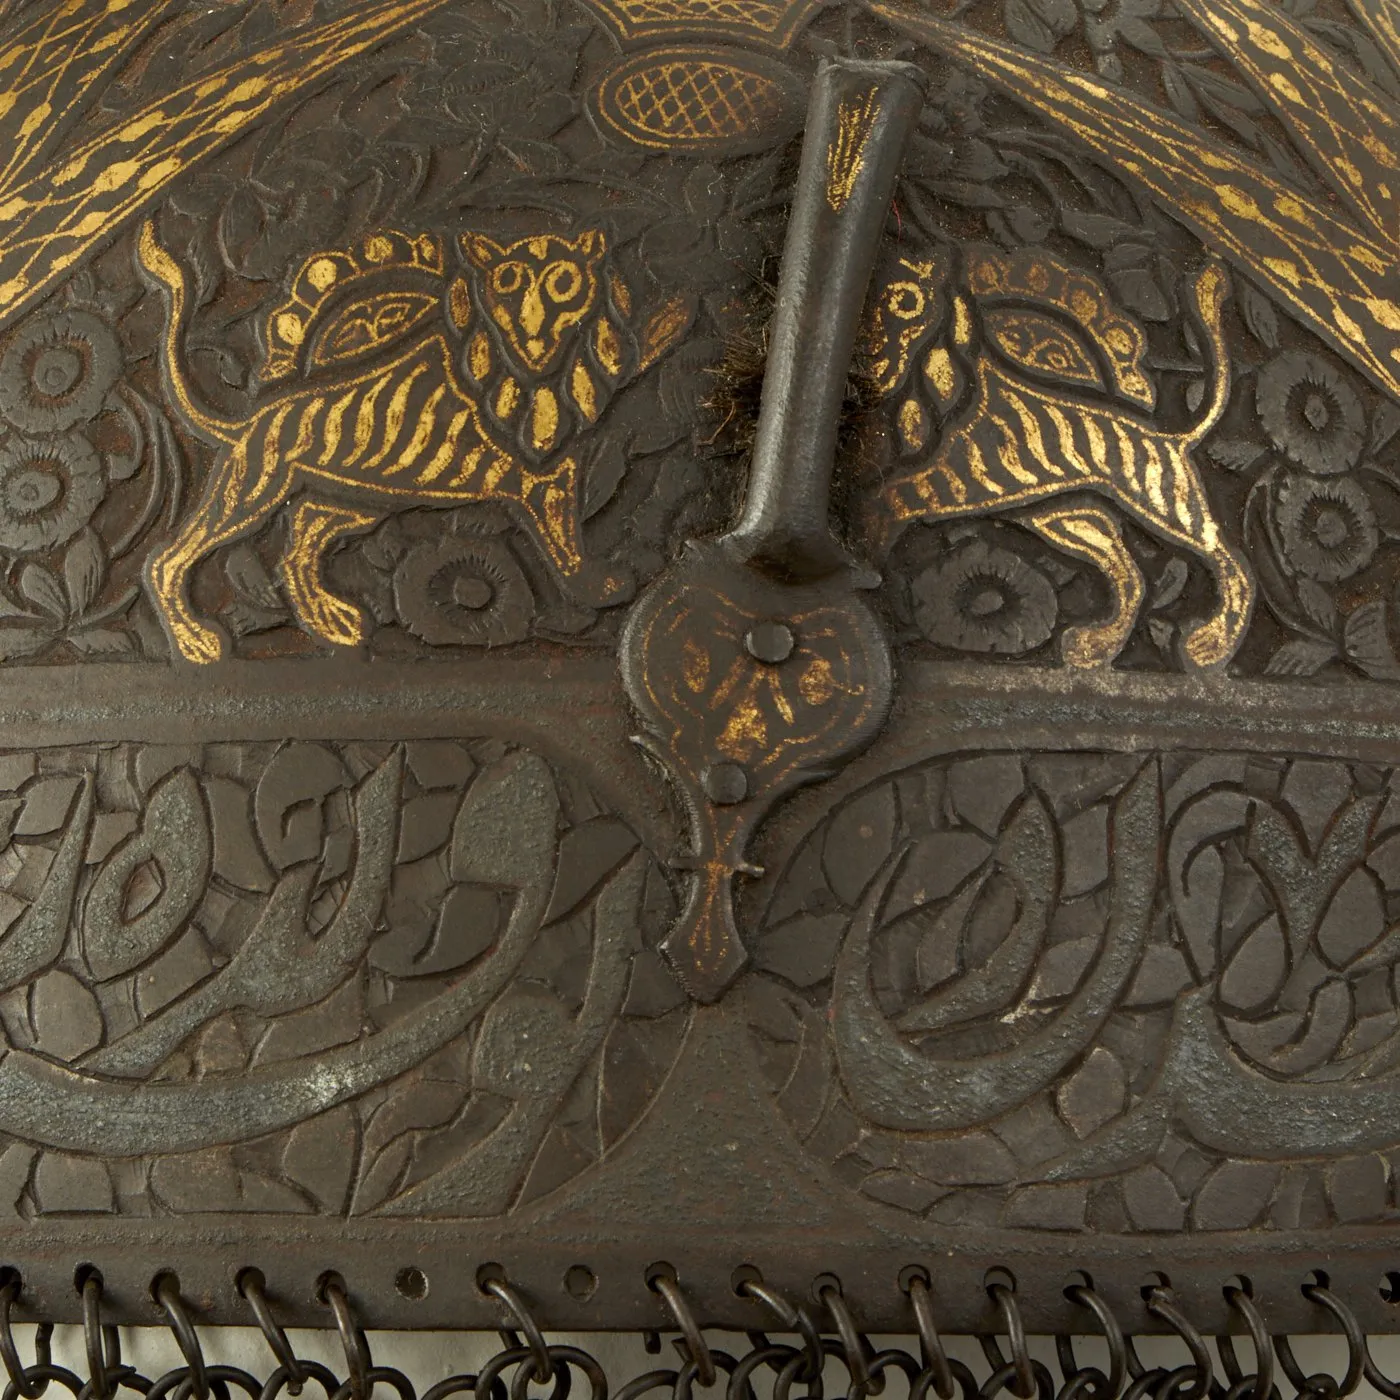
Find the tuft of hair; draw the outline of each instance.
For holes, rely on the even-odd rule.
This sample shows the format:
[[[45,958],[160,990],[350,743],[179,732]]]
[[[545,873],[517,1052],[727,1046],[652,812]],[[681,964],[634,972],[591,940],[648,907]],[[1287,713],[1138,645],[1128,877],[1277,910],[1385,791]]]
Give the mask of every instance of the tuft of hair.
[[[701,403],[714,422],[711,441],[721,451],[748,459],[756,438],[769,345],[769,329],[777,298],[776,263],[757,281],[737,324],[726,338],[723,358],[710,372],[712,387]],[[863,437],[862,420],[880,400],[877,382],[864,369],[864,357],[857,352],[845,386],[838,435],[838,452],[843,456],[858,449]]]

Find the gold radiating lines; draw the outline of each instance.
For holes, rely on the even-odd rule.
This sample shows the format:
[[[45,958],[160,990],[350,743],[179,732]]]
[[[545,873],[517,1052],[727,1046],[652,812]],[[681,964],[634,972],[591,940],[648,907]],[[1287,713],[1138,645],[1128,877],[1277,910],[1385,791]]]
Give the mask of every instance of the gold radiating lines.
[[[828,148],[827,161],[826,200],[832,211],[839,214],[851,196],[863,166],[866,146],[875,125],[879,110],[879,91],[873,87],[861,97],[843,100],[839,106],[837,130]]]
[[[381,0],[340,19],[308,27],[237,62],[188,83],[125,116],[56,159],[45,159],[55,138],[168,6],[137,1],[69,2],[18,32],[0,48],[0,127],[0,171],[0,327],[42,298],[123,222],[151,203],[172,181],[258,123],[277,106],[399,30],[439,8],[446,0]]]
[[[1257,87],[1319,171],[1355,214],[1307,196],[1255,162],[1122,88],[946,21],[880,2],[873,8],[897,30],[970,63],[991,81],[1037,110],[1132,177],[1214,249],[1266,285],[1290,310],[1394,397],[1400,400],[1400,304],[1394,299],[1395,231],[1400,199],[1394,172],[1398,148],[1391,136],[1400,117],[1385,98],[1365,92],[1265,0],[1184,0],[1183,6]],[[1400,56],[1394,0],[1355,0],[1353,7],[1394,56]]]

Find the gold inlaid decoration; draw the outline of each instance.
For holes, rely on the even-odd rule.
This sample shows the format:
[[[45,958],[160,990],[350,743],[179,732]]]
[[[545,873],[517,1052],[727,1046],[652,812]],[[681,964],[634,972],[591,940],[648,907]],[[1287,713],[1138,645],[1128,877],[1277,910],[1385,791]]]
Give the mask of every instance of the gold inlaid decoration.
[[[1400,105],[1358,73],[1338,64],[1279,6],[1264,0],[1183,0],[1182,12],[1202,29],[1258,93],[1328,188],[1318,197],[1281,178],[1267,163],[1243,153],[1119,86],[921,11],[880,3],[873,7],[893,28],[965,62],[1116,167],[1185,223],[1211,248],[1269,289],[1290,311],[1393,397],[1400,400],[1400,308],[1394,289],[1396,227],[1400,216]],[[1393,64],[1400,62],[1400,32],[1392,0],[1351,6]]]
[[[863,167],[865,148],[879,114],[878,90],[872,86],[862,97],[842,101],[838,114],[838,130],[827,150],[826,200],[832,211],[839,214],[850,197]]]
[[[1067,330],[1048,317],[1033,312],[1007,309],[992,309],[983,314],[989,336],[1007,358],[1027,369],[1101,390],[1105,388],[1102,376],[1093,361],[1078,342]]]
[[[258,376],[265,383],[285,378],[299,369],[308,327],[318,322],[317,344],[311,359],[323,367],[377,351],[435,313],[438,299],[436,284],[443,276],[443,249],[437,237],[384,230],[357,249],[319,252],[307,258],[294,279],[289,297],[266,315],[264,339],[266,351]],[[326,312],[388,265],[422,277],[423,292],[395,292],[356,300],[336,314]]]
[[[501,420],[509,420],[513,415],[520,401],[520,387],[513,378],[507,377],[500,386],[494,405],[494,415]]]
[[[607,249],[601,230],[586,230],[573,240],[554,235],[539,235],[503,245],[482,234],[464,234],[460,243],[469,262],[482,273],[484,310],[491,321],[505,335],[515,355],[533,373],[547,372],[557,364],[566,335],[592,313],[599,296],[598,270]]]
[[[755,661],[744,646],[744,637],[763,615],[710,585],[700,585],[642,618],[639,651],[647,660],[645,683],[648,708],[666,724],[665,739],[672,759],[683,749],[704,755],[716,750],[749,767],[755,790],[775,784],[861,726],[880,698],[866,671],[872,657],[851,648],[845,614],[839,606],[818,604],[798,610],[788,619],[800,643],[781,668]],[[699,771],[687,775],[698,783]]]
[[[945,410],[954,404],[960,388],[961,378],[951,354],[946,347],[936,346],[929,350],[924,363],[924,375],[933,389],[940,408]]]
[[[215,661],[222,653],[222,638],[194,615],[189,598],[189,574],[209,552],[255,532],[288,501],[294,504],[282,577],[298,620],[309,633],[341,646],[361,641],[365,623],[356,608],[327,591],[319,562],[336,540],[407,507],[492,502],[507,507],[563,581],[585,574],[579,495],[579,458],[561,396],[570,395],[591,423],[616,391],[644,368],[635,333],[611,319],[603,232],[587,229],[573,237],[541,233],[505,246],[477,233],[462,238],[463,274],[447,270],[442,241],[427,235],[377,229],[353,249],[319,251],[305,262],[288,297],[265,320],[270,359],[282,380],[299,371],[303,382],[284,383],[244,421],[225,421],[198,403],[186,372],[182,340],[190,303],[184,274],[147,223],[137,244],[141,266],[166,295],[169,313],[162,341],[163,368],[173,404],[190,429],[219,450],[200,499],[174,540],[149,560],[146,580],[177,651],[192,662]],[[648,364],[680,340],[690,317],[666,303],[645,322]],[[611,599],[626,582],[599,573],[589,596],[599,603]],[[451,302],[457,281],[466,287],[455,303],[469,321],[459,326]]]
[[[1125,645],[1132,630],[1145,593],[1145,585],[1139,569],[1123,541],[1118,524],[1105,509],[1083,504],[1073,507],[1054,505],[1032,512],[1026,522],[1047,541],[1095,566],[1109,580],[1113,601],[1111,616],[1099,626],[1071,628],[1062,641],[1063,656],[1068,665],[1084,668],[1110,665]]]
[[[469,344],[468,361],[469,373],[476,382],[485,383],[491,373],[492,363],[490,340],[484,332],[478,331],[472,337]]]
[[[821,0],[584,0],[624,43],[648,39],[734,40],[781,49],[788,47],[797,33],[821,7]]]
[[[558,401],[552,389],[546,386],[535,391],[531,407],[531,430],[534,448],[539,451],[548,451],[559,437],[560,421]]]
[[[1155,387],[1143,366],[1148,344],[1140,326],[1118,310],[1101,281],[1041,249],[1025,249],[1009,254],[990,249],[973,249],[967,260],[967,288],[981,304],[1004,298],[1014,301],[1029,299],[1065,315],[1085,332],[1107,365],[1117,391],[1146,410],[1155,407]],[[1000,326],[1006,330],[1001,346],[1009,357],[1028,368],[1050,372],[1080,383],[1102,386],[1103,380],[1092,360],[1079,351],[1074,341],[1045,316],[987,312],[989,327]],[[1056,370],[1052,362],[1063,357],[1068,368]]]
[[[447,0],[379,0],[332,21],[312,25],[170,92],[54,155],[52,149],[87,105],[86,98],[110,82],[138,44],[174,7],[163,1],[133,6],[78,0],[56,16],[44,6],[0,44],[0,325],[8,324],[48,293],[124,223],[150,205],[176,179],[262,121],[282,103],[321,83],[344,63],[382,43],[388,36],[439,9]]]
[[[669,301],[647,321],[641,337],[641,365],[643,369],[650,367],[686,332],[694,313],[694,304],[680,295]]]
[[[899,429],[903,446],[906,451],[918,451],[926,445],[929,433],[929,415],[917,399],[909,398],[902,404],[898,414]]]
[[[829,775],[833,761],[867,742],[884,719],[891,687],[888,653],[872,617],[858,601],[803,587],[783,596],[724,567],[712,572],[720,548],[712,542],[692,542],[664,590],[646,593],[628,616],[622,647],[625,685],[644,722],[641,743],[665,764],[685,793],[692,824],[684,866],[693,872],[683,913],[661,947],[697,996],[712,1001],[735,976],[746,955],[733,918],[732,884],[736,874],[761,875],[745,849],[754,825],[778,798],[801,784]],[[794,647],[779,666],[756,660],[745,641],[755,626],[775,617],[775,607],[793,636]],[[737,802],[717,803],[706,790],[705,775],[716,762],[738,766],[744,776],[744,794]]]
[[[293,514],[289,543],[283,562],[283,574],[289,600],[302,626],[312,634],[338,645],[357,645],[364,637],[364,621],[359,609],[327,590],[321,574],[322,559],[336,541],[351,533],[372,527],[380,519],[377,515],[308,500],[301,503]]]
[[[591,422],[597,419],[598,407],[595,386],[586,366],[580,361],[576,361],[571,372],[570,385],[573,399],[583,416]]]
[[[1254,585],[1241,556],[1223,539],[1192,457],[1218,422],[1229,400],[1230,376],[1220,317],[1230,282],[1222,263],[1210,262],[1192,283],[1195,316],[1208,352],[1210,376],[1206,400],[1193,427],[1182,433],[1167,432],[1125,407],[1073,395],[1071,386],[1107,390],[1096,363],[1114,365],[1114,384],[1129,401],[1156,401],[1150,380],[1140,384],[1142,331],[1111,305],[1105,289],[1086,273],[1067,280],[1061,267],[1041,253],[1009,259],[996,250],[973,247],[965,257],[971,299],[956,295],[950,315],[941,289],[952,269],[921,275],[925,314],[920,323],[900,318],[893,308],[915,305],[906,288],[911,263],[901,263],[877,299],[871,361],[894,368],[879,379],[884,395],[902,394],[895,415],[902,450],[917,460],[885,483],[872,507],[871,534],[886,541],[903,524],[1006,512],[1054,545],[1094,564],[1108,581],[1114,602],[1108,621],[1067,634],[1062,655],[1070,666],[1111,665],[1133,629],[1143,594],[1142,581],[1123,542],[1118,518],[1105,507],[1063,503],[1064,495],[1091,490],[1164,540],[1187,547],[1205,563],[1217,586],[1217,610],[1185,636],[1187,661],[1202,669],[1226,663],[1242,642],[1254,600]],[[932,434],[926,427],[922,382],[931,385],[941,414],[951,406],[939,382],[958,365],[945,336],[972,359],[976,391],[970,403]],[[915,355],[924,355],[925,375],[907,378],[904,370]],[[1024,374],[1028,370],[1070,386],[1060,392]],[[1039,305],[1007,306],[1010,296]]]
[[[327,325],[311,354],[311,363],[319,367],[340,363],[376,351],[398,339],[435,314],[438,308],[437,298],[421,293],[384,294],[352,305]]]
[[[900,258],[894,276],[879,290],[872,319],[865,336],[865,372],[874,382],[877,392],[887,396],[903,380],[909,367],[911,350],[926,334],[929,324],[940,312],[944,273],[931,261],[915,262]]]
[[[592,97],[598,116],[607,129],[643,149],[740,152],[772,144],[790,134],[800,121],[800,90],[788,69],[758,54],[721,48],[653,49],[625,58],[605,75]]]
[[[465,330],[471,319],[471,303],[469,289],[465,279],[458,277],[453,280],[449,289],[448,308],[454,327],[459,330]]]
[[[603,317],[597,322],[594,338],[594,349],[600,363],[609,374],[616,375],[620,369],[622,349],[616,330],[607,318]]]

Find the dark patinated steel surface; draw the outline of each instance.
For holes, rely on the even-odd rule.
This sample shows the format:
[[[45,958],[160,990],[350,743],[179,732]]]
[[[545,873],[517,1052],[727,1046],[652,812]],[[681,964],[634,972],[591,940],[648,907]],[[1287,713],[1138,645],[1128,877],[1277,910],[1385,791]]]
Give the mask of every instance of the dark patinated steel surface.
[[[1400,22],[1389,0],[981,0],[948,19],[916,5],[763,0],[376,0],[366,3],[7,0],[0,19],[0,1256],[23,1273],[15,1316],[81,1319],[78,1266],[100,1270],[102,1320],[248,1320],[239,1272],[262,1268],[284,1323],[325,1321],[324,1275],[339,1272],[365,1325],[496,1326],[503,1303],[480,1280],[507,1277],[549,1328],[652,1327],[668,1314],[645,1271],[667,1263],[702,1322],[759,1326],[735,1269],[815,1308],[814,1279],[836,1277],[861,1328],[909,1329],[908,1266],[927,1268],[945,1329],[1003,1328],[987,1270],[1009,1269],[1028,1326],[1083,1327],[1082,1270],[1126,1329],[1173,1327],[1142,1289],[1160,1283],[1202,1331],[1253,1326],[1227,1281],[1246,1276],[1272,1331],[1333,1325],[1314,1269],[1367,1328],[1390,1326],[1400,1141],[1400,628],[1400,318],[1394,234],[1400,175]]]

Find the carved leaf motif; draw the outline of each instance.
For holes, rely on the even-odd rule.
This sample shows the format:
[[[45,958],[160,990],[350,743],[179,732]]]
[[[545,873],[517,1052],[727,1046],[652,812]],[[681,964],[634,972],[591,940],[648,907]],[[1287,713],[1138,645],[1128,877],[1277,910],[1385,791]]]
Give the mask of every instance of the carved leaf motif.
[[[660,1086],[665,1068],[653,1059],[645,1030],[619,1020],[610,1030],[603,1047],[599,1081],[599,1129],[604,1147],[610,1147],[637,1118]]]
[[[1052,53],[1056,43],[1056,35],[1052,27],[1041,18],[1026,0],[1007,0],[1004,9],[1007,32],[1018,42],[1043,53]]]
[[[1347,615],[1343,629],[1344,645],[1347,657],[1372,678],[1378,680],[1400,680],[1400,662],[1389,636],[1389,607],[1383,599],[1360,604]]]
[[[1391,1172],[1389,1163],[1377,1154],[1340,1161],[1329,1167],[1326,1176],[1327,1193],[1338,1218],[1342,1223],[1352,1223],[1376,1218],[1389,1213]]]
[[[74,1214],[111,1213],[116,1205],[110,1176],[104,1163],[91,1157],[77,1156],[50,1151],[43,1153],[33,1174],[34,1193],[39,1206],[47,1213]]]
[[[19,587],[21,594],[41,612],[56,621],[61,621],[67,616],[67,604],[64,592],[54,574],[40,564],[31,561],[25,564],[20,572]]]
[[[478,775],[462,802],[455,821],[449,866],[454,880],[521,888],[538,879],[542,868],[552,868],[556,859],[555,821],[559,802],[549,770],[541,759],[525,753],[515,753]]]
[[[1274,1001],[1281,989],[1288,970],[1288,951],[1281,924],[1276,914],[1269,914],[1241,942],[1226,967],[1220,983],[1221,998],[1226,1005],[1247,1011],[1263,1007]]]
[[[1124,1202],[1133,1223],[1139,1231],[1173,1232],[1181,1229],[1185,1222],[1186,1203],[1182,1201],[1170,1177],[1158,1165],[1150,1164],[1128,1174],[1123,1183]]]
[[[547,924],[573,910],[598,888],[602,881],[617,870],[638,845],[637,837],[628,826],[613,817],[599,817],[571,828],[560,841],[556,878],[545,920]]]
[[[1338,1050],[1351,1023],[1353,1010],[1353,995],[1350,987],[1345,981],[1327,980],[1318,987],[1312,996],[1302,1035],[1296,1041],[1275,1053],[1264,1062],[1278,1073],[1291,1076],[1305,1074],[1333,1058]]]
[[[1094,1048],[1081,1067],[1057,1090],[1056,1101],[1060,1114],[1078,1137],[1084,1138],[1123,1111],[1127,1103],[1127,1083],[1121,1062],[1109,1051],[1101,1046]]]
[[[105,579],[106,561],[100,538],[91,530],[84,530],[69,547],[64,559],[64,577],[69,608],[74,615],[83,615],[97,599]]]
[[[101,1042],[103,1035],[103,1021],[97,1001],[92,992],[68,972],[54,968],[40,977],[30,989],[30,1015],[35,1033],[35,1049],[60,1060],[72,1061]]]
[[[859,901],[861,893],[889,854],[895,830],[896,814],[893,788],[882,784],[845,807],[830,825],[825,848],[824,866],[829,884],[843,903],[851,906]]]
[[[1297,638],[1281,645],[1268,660],[1264,668],[1264,675],[1269,676],[1309,677],[1316,674],[1338,657],[1338,649],[1334,643],[1306,638]]]
[[[0,938],[0,986],[7,989],[31,978],[59,956],[67,941],[80,872],[88,841],[94,803],[93,783],[87,778],[80,780],[78,794],[67,828],[45,876],[44,883],[28,908]]]
[[[13,827],[13,834],[21,837],[46,835],[60,829],[69,816],[74,795],[82,781],[76,777],[57,776],[39,779],[24,791],[24,804]]]
[[[1228,471],[1235,472],[1245,471],[1259,462],[1267,450],[1262,444],[1248,440],[1216,437],[1204,449],[1212,462]]]
[[[766,930],[754,953],[756,967],[784,978],[797,986],[813,985],[829,976],[835,952],[848,921],[847,915],[839,913],[821,915],[804,913]]]
[[[204,894],[212,861],[212,843],[209,819],[199,785],[188,768],[167,775],[152,791],[139,829],[108,857],[87,896],[82,925],[83,948],[88,966],[99,982],[121,976],[150,959],[174,940]],[[143,903],[138,912],[131,912],[138,887],[144,887]]]
[[[474,1087],[505,1098],[520,1099],[529,1097],[538,1081],[550,1078],[557,1054],[572,1038],[572,1018],[559,999],[537,984],[524,984],[500,1000],[484,1015],[474,1050],[472,1078]]]
[[[1358,868],[1344,880],[1323,917],[1316,939],[1318,949],[1333,967],[1344,969],[1381,938],[1385,928],[1383,897],[1376,877],[1367,870]]]
[[[954,1137],[921,1141],[911,1139],[902,1152],[905,1162],[922,1176],[945,1185],[994,1185],[1013,1180],[1017,1174],[1015,1160],[1006,1146],[993,1134],[985,1132],[967,1132]]]
[[[279,871],[321,856],[327,826],[324,802],[331,794],[347,786],[350,779],[340,758],[325,746],[307,743],[292,743],[280,749],[261,775],[254,797],[255,820],[262,845],[274,867]],[[340,872],[326,871],[327,877]]]
[[[1197,1193],[1192,1210],[1193,1222],[1197,1228],[1205,1230],[1244,1229],[1255,1223],[1263,1214],[1280,1176],[1280,1169],[1268,1163],[1226,1162],[1216,1169]]]
[[[1279,319],[1274,306],[1248,280],[1238,279],[1235,284],[1242,314],[1251,332],[1260,343],[1269,349],[1276,349],[1279,344]]]
[[[364,1165],[355,1193],[354,1210],[358,1213],[373,1209],[396,1189],[408,1169],[416,1132],[439,1127],[454,1118],[466,1102],[468,1091],[465,1085],[419,1076],[408,1080],[381,1109],[374,1114],[365,1130],[363,1151]]]

